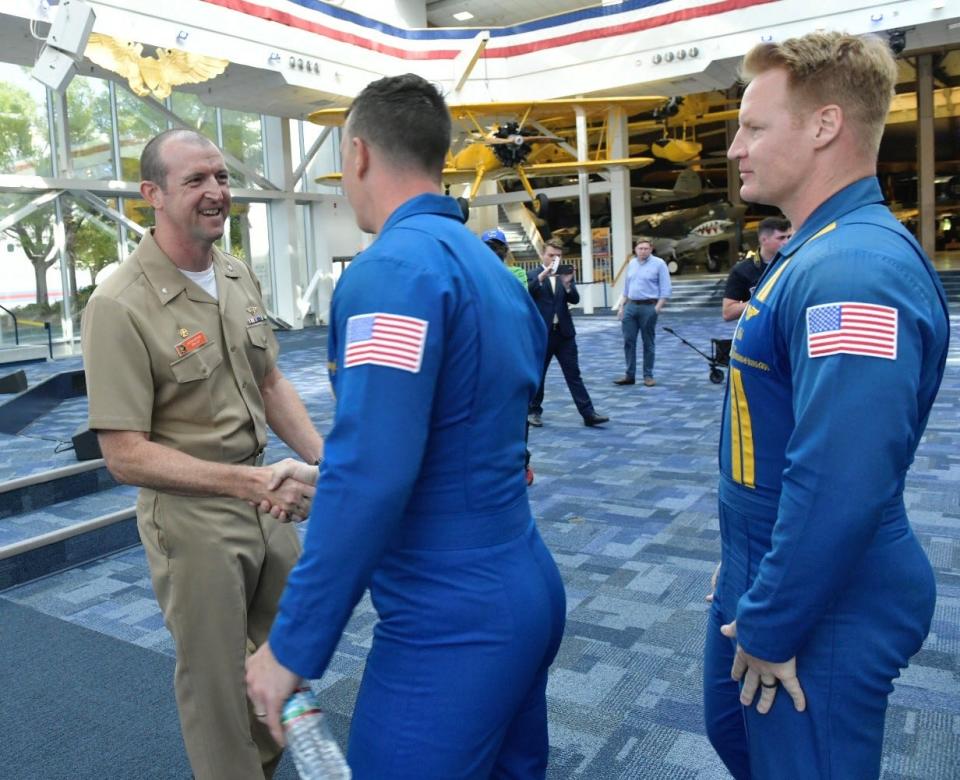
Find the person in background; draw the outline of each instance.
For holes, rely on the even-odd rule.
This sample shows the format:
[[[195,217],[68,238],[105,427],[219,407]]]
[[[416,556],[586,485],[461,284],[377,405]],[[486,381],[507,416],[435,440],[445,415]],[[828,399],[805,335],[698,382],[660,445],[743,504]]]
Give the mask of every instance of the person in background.
[[[507,269],[513,274],[520,284],[526,287],[527,274],[523,269],[517,266],[507,265],[507,259],[511,252],[505,235],[498,227],[486,231],[481,235],[481,239],[504,264]],[[530,465],[531,454],[527,445],[525,451],[525,479],[528,486],[532,485],[535,479],[535,474]],[[525,445],[529,443],[529,422],[525,420]]]
[[[585,425],[589,427],[602,425],[610,419],[596,412],[582,379],[579,366],[575,327],[568,305],[579,303],[580,297],[576,287],[572,266],[561,269],[560,262],[563,251],[563,244],[558,239],[550,239],[545,243],[541,269],[528,271],[528,289],[534,300],[546,327],[547,335],[547,349],[542,369],[541,381],[536,394],[528,409],[528,423],[536,428],[542,426],[542,407],[546,374],[551,360],[556,357],[559,363],[569,390]]]
[[[759,279],[781,248],[791,236],[791,226],[789,220],[776,217],[767,217],[760,222],[758,228],[758,253],[756,257],[740,261],[731,269],[726,282],[722,306],[722,316],[725,321],[738,320],[748,302]]]
[[[565,620],[565,598],[560,574],[533,521],[523,476],[523,412],[537,385],[546,338],[530,298],[464,225],[457,201],[440,194],[442,168],[450,141],[450,112],[434,85],[409,73],[372,82],[353,100],[342,135],[343,186],[361,229],[378,237],[347,269],[333,293],[328,341],[330,372],[337,403],[302,557],[290,576],[268,641],[247,663],[247,689],[277,739],[283,739],[279,712],[301,677],[319,678],[326,668],[354,607],[368,586],[378,617],[352,720],[348,760],[355,780],[488,777],[544,778],[548,759],[546,687],[548,669],[559,647]]]
[[[655,360],[655,330],[658,317],[671,293],[670,275],[665,262],[653,254],[653,245],[650,239],[642,237],[635,242],[634,255],[628,264],[623,292],[617,304],[617,318],[621,321],[626,367],[624,376],[614,381],[615,386],[633,385],[636,381],[636,350],[638,332],[642,338],[643,350],[642,372],[644,385],[650,388],[656,384],[653,373]]]
[[[903,494],[905,480],[943,376],[949,337],[947,303],[938,275],[916,241],[886,208],[876,174],[877,155],[897,76],[897,66],[885,39],[820,32],[754,47],[742,63],[747,85],[739,111],[739,128],[727,155],[739,165],[742,200],[776,206],[796,229],[765,273],[733,338],[720,444],[719,520],[722,563],[707,626],[704,668],[706,734],[734,778],[876,778],[880,776],[885,713],[893,681],[920,647],[930,628],[936,592],[932,568],[908,521]]]
[[[267,318],[256,277],[242,260],[222,253],[214,244],[223,234],[231,202],[227,169],[220,151],[205,137],[191,130],[166,130],[147,143],[141,157],[141,195],[154,208],[156,223],[129,258],[93,293],[83,315],[82,334],[90,428],[96,432],[107,467],[118,482],[138,485],[137,524],[149,563],[154,590],[176,647],[175,689],[183,736],[194,775],[199,780],[271,777],[282,751],[252,710],[242,688],[245,655],[265,642],[286,577],[301,549],[295,529],[279,520],[306,516],[315,488],[308,482],[277,479],[276,468],[261,467],[268,426],[307,462],[317,463],[324,445],[295,390],[276,365],[278,345]]]

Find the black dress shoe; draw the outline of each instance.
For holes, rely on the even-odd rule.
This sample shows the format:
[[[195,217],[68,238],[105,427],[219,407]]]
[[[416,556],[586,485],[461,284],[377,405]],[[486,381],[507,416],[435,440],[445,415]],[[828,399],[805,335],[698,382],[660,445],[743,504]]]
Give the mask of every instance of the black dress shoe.
[[[612,382],[616,385],[635,385],[635,379],[630,377],[625,376]]]
[[[589,416],[584,418],[584,425],[590,427],[597,426],[609,422],[609,417],[607,417],[594,413]]]
[[[540,415],[535,413],[529,413],[527,419],[529,425],[536,427],[542,427],[542,420]]]

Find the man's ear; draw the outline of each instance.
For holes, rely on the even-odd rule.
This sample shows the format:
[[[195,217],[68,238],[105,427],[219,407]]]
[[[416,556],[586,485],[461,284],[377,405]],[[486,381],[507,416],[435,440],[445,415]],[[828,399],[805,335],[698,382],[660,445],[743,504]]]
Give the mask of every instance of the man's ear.
[[[839,105],[832,104],[824,106],[817,110],[815,120],[814,131],[815,129],[814,148],[821,148],[828,145],[839,135],[844,123],[843,111]]]
[[[370,148],[362,138],[352,137],[351,142],[354,148],[354,163],[355,173],[358,179],[362,179],[368,171],[370,166],[370,158],[371,152]]]
[[[140,192],[142,197],[148,204],[156,209],[158,206],[162,205],[162,197],[163,193],[162,189],[157,183],[150,181],[142,181],[140,184]]]

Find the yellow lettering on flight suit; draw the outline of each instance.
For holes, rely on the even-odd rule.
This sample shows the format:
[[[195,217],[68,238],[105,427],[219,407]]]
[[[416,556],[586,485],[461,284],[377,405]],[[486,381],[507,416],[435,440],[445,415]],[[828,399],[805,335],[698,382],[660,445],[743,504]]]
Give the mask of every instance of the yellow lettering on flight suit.
[[[732,473],[734,481],[751,488],[755,488],[755,456],[749,407],[744,390],[742,375],[739,369],[731,368],[730,374]]]

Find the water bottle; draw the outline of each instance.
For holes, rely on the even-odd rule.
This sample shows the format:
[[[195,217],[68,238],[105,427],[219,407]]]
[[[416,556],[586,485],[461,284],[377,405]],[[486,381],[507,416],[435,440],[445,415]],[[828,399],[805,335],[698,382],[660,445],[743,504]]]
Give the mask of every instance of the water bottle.
[[[351,780],[352,773],[339,747],[330,730],[324,714],[310,688],[302,687],[297,689],[284,705],[281,716],[286,742],[292,753],[297,771],[301,780]]]

